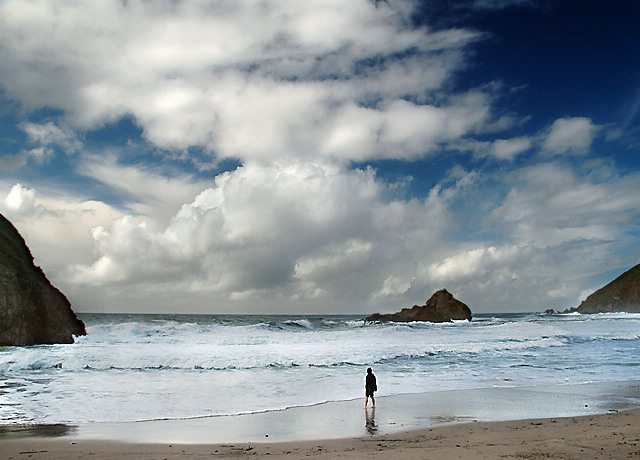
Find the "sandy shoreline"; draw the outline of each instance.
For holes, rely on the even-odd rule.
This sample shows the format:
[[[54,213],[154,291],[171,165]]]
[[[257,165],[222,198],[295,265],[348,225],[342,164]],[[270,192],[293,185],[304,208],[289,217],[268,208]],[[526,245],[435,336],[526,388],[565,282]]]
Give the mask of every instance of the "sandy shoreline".
[[[345,458],[353,459],[376,458],[419,459],[429,458],[448,459],[496,459],[500,458],[529,459],[555,458],[570,459],[607,459],[640,458],[640,408],[617,413],[559,418],[521,420],[502,422],[474,422],[429,428],[373,437],[272,443],[182,444],[145,444],[95,440],[39,439],[26,438],[0,441],[0,459],[73,459],[78,458],[105,459],[180,459],[241,458],[245,457],[277,459],[314,458],[330,459]]]
[[[92,440],[108,440],[132,443],[148,443],[209,444],[302,441],[320,439],[355,438],[376,435],[385,435],[448,424],[478,421],[484,422],[589,415],[640,408],[640,380],[582,384],[567,384],[521,387],[499,387],[431,392],[377,397],[377,410],[363,411],[363,399],[332,402],[250,414],[135,422],[83,423],[76,425],[44,425],[28,426],[15,430],[5,427],[0,428],[0,440],[18,437],[63,437],[69,441]]]
[[[80,458],[103,459],[235,458],[244,456],[278,458],[557,458],[640,458],[640,380],[574,385],[555,385],[524,387],[503,387],[398,395],[378,398],[376,410],[363,410],[363,400],[342,401],[261,413],[180,420],[110,423],[89,423],[72,426],[61,424],[0,428],[0,459],[47,459]]]

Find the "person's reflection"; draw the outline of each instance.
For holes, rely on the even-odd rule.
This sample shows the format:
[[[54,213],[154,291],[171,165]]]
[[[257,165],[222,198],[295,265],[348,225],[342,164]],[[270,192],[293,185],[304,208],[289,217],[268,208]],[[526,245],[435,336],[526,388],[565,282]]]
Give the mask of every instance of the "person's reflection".
[[[365,414],[366,418],[365,427],[367,431],[370,435],[374,435],[378,433],[378,428],[375,422],[375,408],[374,406],[371,410],[367,409],[365,410]]]

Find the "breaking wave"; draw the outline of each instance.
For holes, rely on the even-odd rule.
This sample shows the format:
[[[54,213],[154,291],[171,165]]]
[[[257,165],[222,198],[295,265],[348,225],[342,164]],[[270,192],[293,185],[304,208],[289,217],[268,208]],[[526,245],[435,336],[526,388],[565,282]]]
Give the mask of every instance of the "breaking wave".
[[[361,317],[336,316],[81,315],[89,333],[72,345],[0,348],[0,393],[4,401],[0,406],[0,423],[113,421],[195,417],[239,413],[310,404],[326,400],[352,399],[362,395],[362,375],[367,366],[375,367],[381,395],[491,386],[500,380],[514,386],[636,378],[640,359],[640,314],[558,315],[525,314],[521,315],[480,315],[472,321],[441,324],[419,323],[367,324]]]

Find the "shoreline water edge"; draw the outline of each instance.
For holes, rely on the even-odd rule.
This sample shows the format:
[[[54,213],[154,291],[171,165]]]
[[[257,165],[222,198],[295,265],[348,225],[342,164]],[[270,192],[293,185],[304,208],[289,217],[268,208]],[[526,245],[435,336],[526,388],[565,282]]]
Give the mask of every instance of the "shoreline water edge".
[[[279,458],[440,458],[619,458],[640,457],[640,314],[548,315],[534,313],[477,315],[472,322],[441,323],[369,324],[354,316],[82,315],[89,333],[74,344],[0,348],[0,459],[71,459],[234,458],[240,456]],[[375,408],[364,409],[364,378],[367,367],[373,367],[379,382]]]
[[[364,396],[364,374],[372,366],[379,382],[376,398],[405,394],[500,387],[548,387],[553,385],[632,380],[637,378],[640,361],[640,314],[565,315],[505,314],[477,316],[472,322],[441,323],[368,324],[351,316],[260,316],[82,315],[89,334],[71,345],[0,348],[0,387],[3,402],[0,406],[0,425],[75,425],[205,417],[281,410],[291,407],[315,405],[327,401],[353,401]]]
[[[363,409],[363,400],[337,401],[257,413],[177,419],[114,423],[83,423],[75,425],[57,424],[33,424],[5,426],[0,429],[0,442],[15,440],[58,439],[73,442],[93,440],[150,444],[164,443],[183,444],[270,443],[377,437],[458,424],[485,422],[497,422],[589,416],[622,412],[640,408],[640,379],[624,381],[520,387],[498,387],[477,389],[442,391],[379,397],[376,409]]]

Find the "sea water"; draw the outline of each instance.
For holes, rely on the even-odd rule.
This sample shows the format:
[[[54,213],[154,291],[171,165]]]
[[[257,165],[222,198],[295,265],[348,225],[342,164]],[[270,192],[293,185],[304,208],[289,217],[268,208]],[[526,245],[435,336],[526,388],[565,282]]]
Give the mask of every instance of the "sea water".
[[[23,347],[0,347],[0,424],[112,422],[179,419],[260,412],[363,397],[366,368],[371,366],[378,379],[378,396],[458,389],[501,387],[524,387],[636,379],[640,377],[640,314],[558,315],[522,314],[478,315],[471,322],[370,324],[355,316],[79,315],[87,327],[87,335],[76,339],[76,344]]]

